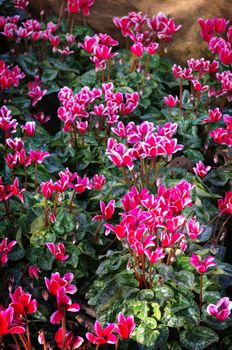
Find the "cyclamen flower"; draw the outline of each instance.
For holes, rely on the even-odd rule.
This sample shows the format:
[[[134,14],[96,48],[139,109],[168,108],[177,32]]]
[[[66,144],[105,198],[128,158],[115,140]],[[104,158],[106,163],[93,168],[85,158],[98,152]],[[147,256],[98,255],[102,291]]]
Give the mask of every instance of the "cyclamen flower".
[[[216,264],[214,256],[210,256],[206,257],[202,262],[202,257],[195,254],[192,254],[191,259],[190,257],[190,262],[196,269],[199,273],[206,273],[209,268],[213,266],[216,266]]]
[[[53,243],[47,243],[46,245],[57,261],[58,260],[63,261],[68,259],[69,255],[65,255],[65,248],[63,243],[58,243],[57,245]]]
[[[39,277],[39,273],[41,273],[41,270],[36,266],[32,265],[28,267],[28,272],[31,279],[32,279],[36,278],[38,281]]]
[[[84,341],[84,340],[82,337],[78,336],[74,336],[72,331],[68,332],[66,331],[65,337],[66,339],[66,350],[74,350],[80,347]],[[56,333],[55,336],[55,340],[57,344],[58,348],[62,349],[63,335],[63,330],[61,326]]]
[[[25,333],[26,331],[24,327],[17,324],[19,323],[14,320],[14,308],[9,306],[7,309],[3,310],[0,307],[0,335],[11,334],[18,334]]]
[[[225,193],[225,198],[223,199],[219,199],[218,201],[218,205],[220,212],[220,214],[225,213],[232,215],[232,192],[230,191],[229,191]]]
[[[22,287],[18,287],[15,291],[14,293],[10,293],[11,302],[10,306],[13,307],[15,314],[22,315],[26,315],[35,313],[37,310],[37,301],[36,299],[32,299],[32,295],[30,293],[26,292],[23,291]]]
[[[30,137],[34,136],[35,132],[36,125],[34,121],[30,122],[26,122],[26,123],[23,127],[22,125],[22,129],[25,131],[25,135]]]
[[[156,248],[155,250],[151,252],[151,251],[147,249],[146,251],[145,249],[145,254],[146,254],[150,262],[150,263],[154,263],[154,264],[158,261],[164,258],[165,256],[165,254],[163,252],[163,248]]]
[[[95,331],[96,335],[93,334],[88,332],[87,334],[86,332],[86,337],[91,343],[96,344],[114,344],[117,342],[117,338],[116,335],[112,334],[115,329],[115,324],[113,323],[109,324],[103,329],[98,321],[96,321],[95,324]]]
[[[202,161],[198,161],[200,162],[196,163],[196,167],[193,167],[193,169],[196,175],[197,174],[199,176],[203,178],[204,177],[205,177],[210,170],[211,168],[211,166],[207,166],[205,167]]]
[[[105,183],[105,177],[103,175],[99,175],[97,174],[95,175],[94,176],[92,181],[93,187],[93,188],[97,190],[101,190]]]
[[[203,232],[203,228],[200,228],[200,226],[199,222],[196,221],[196,217],[194,217],[188,221],[186,225],[187,233],[189,237],[189,238],[194,240]]]
[[[65,314],[66,311],[74,312],[78,312],[80,309],[80,305],[76,303],[72,304],[72,302],[70,298],[66,295],[65,291],[65,287],[61,287],[57,290],[56,297],[58,309],[52,314],[50,318],[50,322],[53,324],[59,324]]]
[[[51,276],[50,281],[46,276],[45,279],[45,283],[48,290],[51,294],[56,295],[58,290],[60,287],[64,287],[65,289],[65,293],[70,294],[75,294],[77,290],[76,286],[73,284],[71,284],[72,280],[74,279],[74,275],[71,272],[67,273],[62,277],[61,277],[59,272],[55,272],[57,273],[52,273]]]
[[[213,110],[210,109],[208,112],[209,114],[209,118],[205,118],[203,119],[203,123],[206,123],[217,122],[221,119],[222,115],[222,114],[219,109],[220,108],[216,108]]]
[[[134,317],[132,316],[125,317],[121,311],[118,315],[118,323],[115,328],[115,330],[119,335],[121,338],[126,339],[130,338],[130,337],[133,332],[135,328]]]
[[[207,308],[207,311],[209,315],[214,316],[217,320],[222,321],[223,321],[228,318],[231,312],[232,308],[232,301],[230,301],[228,297],[224,297],[217,301],[216,305],[214,304],[209,304]]]
[[[9,238],[5,237],[0,244],[0,263],[3,265],[7,263],[8,259],[8,255],[12,249],[15,244],[16,246],[17,242],[18,241],[14,240],[9,243],[7,243]]]
[[[171,95],[167,96],[169,97],[164,97],[164,101],[166,105],[167,106],[171,108],[176,106],[179,100],[177,95],[176,97],[175,95],[175,97]]]
[[[102,201],[100,201],[100,206],[102,215],[98,215],[94,216],[93,220],[103,220],[101,219],[108,220],[112,218],[115,208],[115,201],[113,198],[112,201],[111,199],[107,205]]]

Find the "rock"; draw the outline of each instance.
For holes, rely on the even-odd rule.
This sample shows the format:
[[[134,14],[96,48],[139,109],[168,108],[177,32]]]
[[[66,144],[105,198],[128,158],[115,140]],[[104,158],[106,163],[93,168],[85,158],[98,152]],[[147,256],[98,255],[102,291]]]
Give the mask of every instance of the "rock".
[[[179,63],[184,65],[188,58],[192,57],[196,58],[207,57],[208,53],[207,46],[200,36],[200,28],[198,24],[198,17],[208,18],[216,16],[232,19],[232,0],[215,0],[209,3],[207,0],[193,0],[189,1],[183,0],[165,0],[161,1],[147,0],[96,0],[90,12],[90,15],[87,19],[87,24],[98,32],[106,33],[110,33],[114,38],[122,40],[119,30],[115,28],[112,20],[114,16],[120,17],[126,15],[130,11],[142,11],[146,13],[150,16],[157,14],[159,12],[163,12],[167,15],[173,17],[178,24],[182,24],[181,30],[175,34],[172,42],[167,45],[167,55]],[[51,9],[54,13],[59,14],[59,0],[41,0],[43,8]],[[30,0],[31,9],[39,13],[39,4],[38,0]],[[77,20],[82,23],[82,18],[78,15]]]

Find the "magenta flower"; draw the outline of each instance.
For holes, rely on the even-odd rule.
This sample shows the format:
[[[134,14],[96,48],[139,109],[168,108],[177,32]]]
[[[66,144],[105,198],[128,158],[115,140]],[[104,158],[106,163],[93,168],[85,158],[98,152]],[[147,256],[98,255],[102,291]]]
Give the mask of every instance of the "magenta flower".
[[[8,259],[8,255],[12,249],[15,244],[17,244],[17,242],[18,241],[14,240],[9,243],[7,243],[8,239],[9,238],[5,237],[0,244],[0,262],[2,265],[6,264]]]
[[[5,188],[8,193],[9,191],[9,194],[7,194],[6,199],[7,199],[14,195],[18,197],[22,203],[24,202],[22,194],[25,190],[26,189],[20,189],[19,186],[19,182],[18,178],[15,178],[13,184],[9,185],[6,185]]]
[[[196,165],[193,169],[195,173],[196,174],[200,177],[202,178],[206,176],[209,171],[211,170],[211,166],[207,166],[205,167],[202,161],[199,161]]]
[[[200,226],[199,222],[196,221],[196,217],[193,217],[193,218],[189,220],[190,221],[186,223],[187,235],[188,233],[189,238],[194,240],[203,232],[203,228],[200,228]]]
[[[232,301],[230,301],[228,297],[223,297],[225,298],[221,298],[218,302],[217,300],[216,306],[215,304],[209,304],[207,308],[207,311],[209,315],[216,317],[217,320],[222,321],[223,321],[228,318],[231,312],[232,308]]]
[[[10,305],[14,310],[15,314],[23,315],[32,314],[36,312],[37,310],[37,301],[36,299],[32,299],[32,295],[30,293],[26,292],[23,291],[22,287],[18,287],[15,291],[14,293],[10,293],[9,295],[11,299],[12,303]]]
[[[134,317],[132,316],[125,317],[121,311],[118,315],[118,323],[115,328],[115,331],[119,334],[121,338],[126,339],[130,338],[130,337],[133,332],[135,328]]]
[[[214,256],[210,256],[206,257],[202,262],[202,257],[199,256],[195,254],[192,254],[191,259],[190,257],[190,262],[196,269],[199,273],[206,273],[209,268],[213,266],[216,266],[216,264]]]
[[[176,106],[179,100],[177,95],[176,97],[175,95],[175,97],[171,95],[167,96],[169,97],[164,97],[164,101],[166,105],[167,106],[171,108]]]
[[[41,193],[45,196],[43,197],[49,198],[51,197],[55,189],[54,190],[54,185],[52,181],[53,180],[50,180],[46,182],[42,182],[40,185],[41,189]]]
[[[92,180],[92,182],[93,188],[97,190],[101,190],[105,183],[105,177],[102,175],[95,174]]]
[[[86,337],[91,343],[96,344],[114,344],[117,342],[117,338],[116,335],[112,334],[115,329],[115,324],[113,323],[109,324],[103,329],[98,321],[96,321],[95,324],[95,331],[96,335],[93,334],[88,332],[87,334],[86,332]]]
[[[217,122],[221,119],[222,115],[222,114],[219,109],[220,108],[214,108],[216,109],[212,110],[211,109],[208,111],[209,117],[203,119],[203,123],[208,123]]]
[[[11,334],[18,334],[25,333],[26,331],[24,327],[17,324],[19,322],[15,322],[14,317],[14,308],[12,307],[8,307],[7,309],[3,310],[0,309],[0,335]]]
[[[32,122],[26,122],[24,126],[22,126],[22,128],[25,132],[25,135],[30,137],[34,136],[36,127],[36,125],[34,121],[30,121]]]
[[[146,254],[150,262],[151,263],[155,263],[160,260],[164,258],[165,256],[165,254],[163,252],[163,248],[156,248],[155,250],[151,252],[151,251],[147,249],[146,251],[145,249],[145,254]]]
[[[225,193],[225,198],[223,199],[219,199],[218,202],[218,206],[221,213],[227,213],[231,215],[232,215],[232,191],[229,191]]]
[[[53,243],[47,243],[46,245],[47,247],[51,252],[55,258],[56,260],[63,261],[68,259],[69,255],[65,255],[65,248],[63,243],[58,243],[57,245]]]
[[[41,271],[37,266],[33,265],[32,265],[28,267],[28,272],[31,279],[32,279],[36,278],[38,281],[39,277],[39,273],[41,273]]]
[[[80,347],[84,341],[84,340],[82,337],[78,336],[74,336],[72,331],[68,332],[66,330],[66,336],[65,334],[66,342],[66,350],[74,350]],[[62,349],[63,334],[63,330],[61,326],[56,333],[55,336],[55,340],[57,344],[58,348]]]
[[[80,309],[80,305],[76,303],[72,304],[71,299],[66,295],[65,291],[65,287],[61,287],[57,290],[56,297],[58,308],[51,316],[50,318],[50,322],[53,324],[57,324],[60,323],[60,322],[64,316],[66,311],[74,312],[78,312]]]
[[[76,286],[73,284],[71,284],[71,283],[74,278],[74,276],[71,272],[67,273],[62,277],[60,277],[60,273],[58,272],[54,273],[52,273],[51,276],[50,281],[46,276],[45,279],[45,283],[48,290],[51,294],[56,295],[58,290],[60,287],[64,287],[65,289],[65,293],[70,294],[75,294],[77,290]]]
[[[111,199],[107,205],[102,201],[100,201],[100,206],[102,215],[98,215],[94,216],[93,220],[102,220],[102,219],[106,220],[111,219],[112,215],[113,216],[115,208],[115,201],[113,198],[112,201]]]

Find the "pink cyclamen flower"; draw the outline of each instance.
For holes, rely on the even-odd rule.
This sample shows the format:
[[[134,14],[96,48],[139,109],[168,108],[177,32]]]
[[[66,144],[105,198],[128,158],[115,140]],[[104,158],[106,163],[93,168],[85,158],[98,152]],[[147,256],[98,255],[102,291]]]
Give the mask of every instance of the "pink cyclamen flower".
[[[46,182],[42,182],[40,185],[41,189],[41,193],[45,196],[43,197],[49,198],[51,197],[54,191],[54,185],[52,181],[53,180],[50,180]]]
[[[115,329],[115,324],[113,323],[109,324],[103,329],[98,321],[96,321],[95,324],[95,331],[96,335],[93,334],[88,332],[87,334],[86,332],[86,337],[91,343],[96,344],[114,344],[117,342],[117,338],[116,335],[112,334]]]
[[[65,337],[66,339],[66,350],[74,350],[80,347],[84,341],[84,340],[82,337],[78,336],[74,336],[72,331],[68,332],[66,331]],[[62,349],[63,335],[63,330],[61,326],[56,333],[55,336],[55,340],[57,344],[58,348]]]
[[[150,262],[151,263],[155,263],[159,260],[163,259],[165,256],[165,254],[163,252],[163,248],[156,248],[155,251],[151,251],[147,249],[146,251],[145,249],[145,254],[146,254]]]
[[[175,96],[169,95],[168,97],[164,97],[164,101],[166,105],[167,106],[171,108],[176,106],[179,100],[177,96],[173,97]]]
[[[226,213],[232,215],[232,191],[229,191],[225,193],[225,195],[224,199],[219,199],[218,202],[218,206],[221,213]]]
[[[189,238],[194,240],[203,232],[203,228],[200,228],[200,226],[199,222],[196,221],[196,217],[193,217],[193,218],[189,220],[190,221],[186,223],[187,235],[188,233]]]
[[[115,331],[119,334],[121,338],[126,339],[130,338],[130,337],[133,332],[135,328],[134,317],[131,315],[126,318],[121,311],[118,315],[118,323],[116,326]]]
[[[111,218],[113,216],[115,208],[115,201],[113,198],[112,201],[111,199],[107,205],[102,201],[100,201],[100,206],[102,215],[97,215],[92,219],[95,220],[103,220],[101,219],[107,220]]]
[[[217,122],[221,119],[222,115],[222,114],[219,109],[220,108],[214,108],[216,109],[212,110],[211,109],[208,111],[209,117],[203,119],[203,123],[206,123]]]
[[[190,257],[190,262],[196,269],[199,273],[203,273],[207,272],[208,269],[213,266],[216,266],[216,264],[214,256],[210,256],[206,257],[202,262],[202,257],[195,254],[192,254],[191,259]]]
[[[5,237],[0,244],[0,263],[3,265],[7,263],[8,259],[8,255],[12,249],[15,244],[16,246],[17,242],[18,241],[14,240],[9,243],[7,243],[8,239],[9,238]]]
[[[14,293],[10,293],[10,297],[12,302],[9,306],[13,307],[15,314],[22,315],[32,314],[36,312],[37,310],[37,301],[36,299],[32,299],[32,295],[30,293],[23,291],[22,287],[18,287],[15,291]]]
[[[207,308],[207,311],[209,315],[216,317],[217,320],[222,321],[223,321],[228,318],[231,312],[232,308],[232,301],[230,301],[228,297],[225,297],[218,300],[216,304],[209,304]]]
[[[41,271],[37,266],[33,265],[32,265],[28,267],[28,272],[31,279],[35,279],[34,278],[38,280],[39,278],[39,273],[41,273]]]
[[[66,295],[65,291],[65,287],[60,287],[57,292],[56,295],[57,304],[58,308],[51,316],[50,318],[50,322],[53,324],[59,324],[65,314],[66,311],[74,312],[78,312],[80,309],[80,305],[76,303],[72,304],[72,302],[70,298]]]
[[[53,243],[47,243],[46,245],[57,261],[58,260],[63,261],[68,259],[69,255],[65,255],[65,248],[63,243],[58,243],[57,245]]]
[[[73,284],[70,283],[74,280],[74,276],[71,272],[67,273],[62,277],[61,277],[59,272],[55,272],[57,273],[52,273],[51,276],[50,281],[46,276],[45,279],[45,283],[48,290],[52,295],[56,295],[58,290],[60,287],[64,287],[65,289],[65,293],[70,294],[75,294],[77,290],[77,287]]]
[[[93,188],[97,190],[101,190],[105,183],[105,177],[103,175],[99,175],[98,174],[94,175],[92,182]]]
[[[22,129],[25,131],[25,135],[30,137],[34,136],[35,132],[36,125],[34,121],[30,121],[32,122],[26,122],[26,123],[23,127],[22,125]]]
[[[200,177],[202,178],[205,177],[210,170],[211,168],[211,166],[207,166],[205,167],[202,161],[198,161],[200,162],[196,163],[196,167],[193,167],[193,169],[195,173],[196,174]]]
[[[17,324],[19,323],[14,320],[14,308],[12,307],[8,307],[7,309],[3,310],[0,309],[0,335],[11,334],[18,334],[25,333],[26,331],[24,327]]]

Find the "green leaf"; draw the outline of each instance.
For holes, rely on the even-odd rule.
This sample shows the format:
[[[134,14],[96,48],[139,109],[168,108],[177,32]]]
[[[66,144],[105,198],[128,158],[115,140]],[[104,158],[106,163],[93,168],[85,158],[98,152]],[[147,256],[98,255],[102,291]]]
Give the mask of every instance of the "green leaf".
[[[181,270],[183,271],[175,272],[174,277],[175,275],[175,281],[177,284],[178,285],[183,288],[187,288],[191,290],[193,290],[194,286],[195,277],[193,273],[189,271]]]
[[[42,81],[45,83],[49,81],[53,81],[57,76],[58,72],[58,70],[54,68],[46,68],[43,73],[42,76]]]
[[[172,299],[174,297],[174,293],[171,287],[170,287],[166,285],[161,285],[163,286],[157,285],[154,289],[155,294],[155,298],[157,301],[157,298],[162,305],[165,301]]]
[[[152,316],[153,316],[158,320],[162,319],[161,318],[161,316],[160,305],[157,303],[151,303],[151,306],[153,311]]]
[[[169,332],[167,327],[163,326],[161,326],[157,327],[157,323],[153,318],[147,317],[135,330],[133,334],[132,338],[136,340],[138,344],[139,349],[142,350],[147,350],[151,349],[153,350],[160,349],[166,342],[168,338]]]
[[[172,266],[167,265],[162,263],[161,263],[157,265],[156,268],[160,275],[161,274],[165,279],[166,280],[168,280],[172,278],[173,276],[173,270]]]
[[[225,171],[221,170],[223,169],[217,168],[219,169],[214,169],[208,174],[206,179],[211,183],[216,186],[222,187],[222,186],[226,185],[226,184],[230,178],[228,176]]]
[[[150,289],[144,289],[146,290],[142,290],[138,293],[137,298],[138,296],[138,300],[143,301],[143,300],[146,301],[150,301],[154,299],[154,292]]]
[[[218,337],[216,333],[212,330],[206,327],[200,326],[199,326],[189,330],[185,330],[180,333],[180,341],[183,346],[187,349],[190,350],[202,350],[206,348],[211,344],[217,342],[219,338]]]

